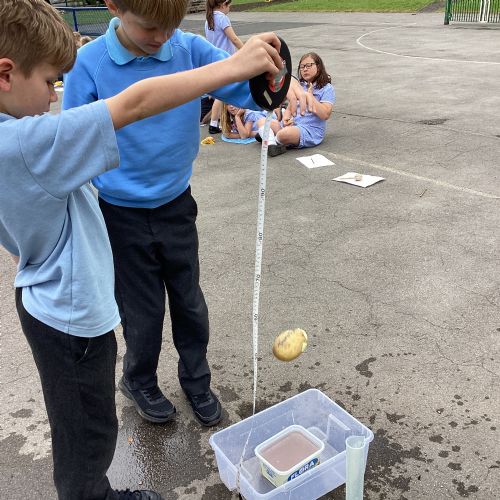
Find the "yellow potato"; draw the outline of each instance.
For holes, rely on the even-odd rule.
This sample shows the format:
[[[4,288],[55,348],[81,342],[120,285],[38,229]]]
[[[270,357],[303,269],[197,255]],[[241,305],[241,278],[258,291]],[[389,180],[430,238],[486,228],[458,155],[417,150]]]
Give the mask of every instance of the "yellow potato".
[[[299,328],[292,330],[287,330],[280,333],[276,338],[273,344],[273,353],[276,358],[282,361],[290,361],[298,357],[303,352],[304,352],[307,346],[307,335],[305,331]]]

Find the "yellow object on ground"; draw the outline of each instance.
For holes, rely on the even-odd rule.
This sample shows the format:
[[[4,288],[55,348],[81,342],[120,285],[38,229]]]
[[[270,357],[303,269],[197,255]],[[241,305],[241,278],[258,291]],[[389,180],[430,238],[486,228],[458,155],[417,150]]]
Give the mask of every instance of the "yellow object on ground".
[[[305,331],[299,328],[298,329],[284,331],[277,336],[273,344],[273,353],[276,358],[282,361],[290,361],[298,357],[303,352],[304,352],[307,346],[308,337]]]
[[[211,136],[207,136],[206,138],[201,141],[201,144],[204,145],[208,145],[215,144],[215,139],[212,137]]]

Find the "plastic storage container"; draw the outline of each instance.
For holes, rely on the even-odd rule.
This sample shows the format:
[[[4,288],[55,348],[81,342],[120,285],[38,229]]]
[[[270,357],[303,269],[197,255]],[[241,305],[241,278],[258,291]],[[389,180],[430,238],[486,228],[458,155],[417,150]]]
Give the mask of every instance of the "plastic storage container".
[[[316,389],[310,389],[250,417],[212,435],[209,442],[214,450],[220,477],[229,490],[238,490],[246,500],[262,499],[285,500],[314,500],[345,483],[346,477],[346,438],[352,435],[364,436],[367,443],[372,441],[374,433],[320,391]],[[324,448],[320,455],[320,464],[278,487],[273,486],[261,473],[259,460],[255,453],[255,447],[292,425],[301,425],[324,443]]]
[[[286,482],[293,479],[320,464],[320,456],[324,449],[324,442],[320,440],[306,429],[299,425],[293,425],[288,427],[262,443],[255,448],[255,454],[260,462],[262,475],[267,478],[270,482],[276,486],[280,486]]]

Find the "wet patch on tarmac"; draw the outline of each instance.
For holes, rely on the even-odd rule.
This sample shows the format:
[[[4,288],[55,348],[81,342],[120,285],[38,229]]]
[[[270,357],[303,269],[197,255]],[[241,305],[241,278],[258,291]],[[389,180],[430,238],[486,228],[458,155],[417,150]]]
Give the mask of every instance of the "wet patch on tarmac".
[[[240,398],[239,394],[232,388],[228,386],[218,385],[216,387],[219,393],[220,398],[224,403],[233,402],[239,400]]]
[[[156,488],[168,498],[168,492],[161,491],[161,485],[170,492],[176,488],[181,487],[195,480],[201,480],[208,477],[212,468],[213,460],[202,448],[200,441],[202,433],[207,429],[202,429],[198,423],[178,413],[175,420],[166,424],[157,425],[146,422],[137,413],[134,407],[125,407],[122,413],[122,426],[119,432],[114,460],[109,472],[109,476],[114,487],[123,488],[129,487],[133,489]],[[132,477],[136,484],[129,484]],[[184,461],[189,459],[189,465]]]
[[[221,499],[230,497],[229,491],[224,484],[220,483],[212,486],[208,486],[205,490],[205,492],[201,499],[202,500]]]
[[[253,415],[253,402],[248,402],[244,401],[246,402],[242,402],[237,406],[236,413],[242,420]],[[256,413],[268,408],[278,402],[270,402],[264,399],[257,399],[256,402]]]
[[[436,118],[434,119],[430,119],[417,121],[416,123],[426,125],[441,125],[445,123],[449,119],[441,118]]]
[[[15,412],[9,414],[13,417],[16,418],[28,418],[32,416],[33,414],[33,410],[29,409],[22,409]]]
[[[374,439],[370,445],[368,462],[366,474],[365,490],[380,494],[381,491],[399,491],[403,493],[410,491],[410,482],[412,478],[411,474],[405,475],[404,472],[407,468],[405,464],[406,460],[414,460],[425,463],[429,463],[433,460],[425,458],[419,446],[406,450],[383,429],[379,429],[375,433]],[[402,495],[398,498],[407,498]]]
[[[313,388],[318,390],[325,391],[326,389],[327,384],[325,383],[321,383],[314,385],[313,385],[308,382],[303,382],[305,383],[301,383],[298,387],[298,393],[300,393]]]
[[[466,498],[470,496],[470,495],[478,492],[479,488],[475,485],[470,485],[466,487],[463,481],[459,481],[453,478],[452,483],[457,486],[457,491],[461,497],[465,497]]]
[[[355,369],[363,376],[370,378],[373,376],[373,372],[369,370],[369,364],[373,363],[378,358],[372,357],[370,357],[362,362],[355,366]]]
[[[292,383],[289,381],[279,387],[279,391],[284,392],[290,392],[292,389]]]
[[[25,454],[20,451],[26,443],[26,438],[18,435],[14,434],[0,441],[0,456],[4,458],[0,462],[0,491],[5,491],[7,484],[9,493],[8,500],[13,500],[31,498],[55,498],[55,491],[52,481],[52,458],[34,459],[34,454]],[[26,485],[30,485],[30,493],[27,497],[26,490]]]

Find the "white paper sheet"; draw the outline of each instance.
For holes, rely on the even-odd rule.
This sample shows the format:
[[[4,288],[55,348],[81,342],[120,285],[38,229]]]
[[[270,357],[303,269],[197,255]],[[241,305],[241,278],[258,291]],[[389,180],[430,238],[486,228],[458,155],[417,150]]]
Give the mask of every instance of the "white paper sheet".
[[[327,158],[320,154],[314,154],[314,155],[295,158],[305,166],[310,169],[319,167],[336,165]]]
[[[385,179],[382,177],[373,176],[364,174],[360,174],[355,172],[347,172],[347,173],[339,177],[331,179],[335,181],[342,182],[365,188]]]

